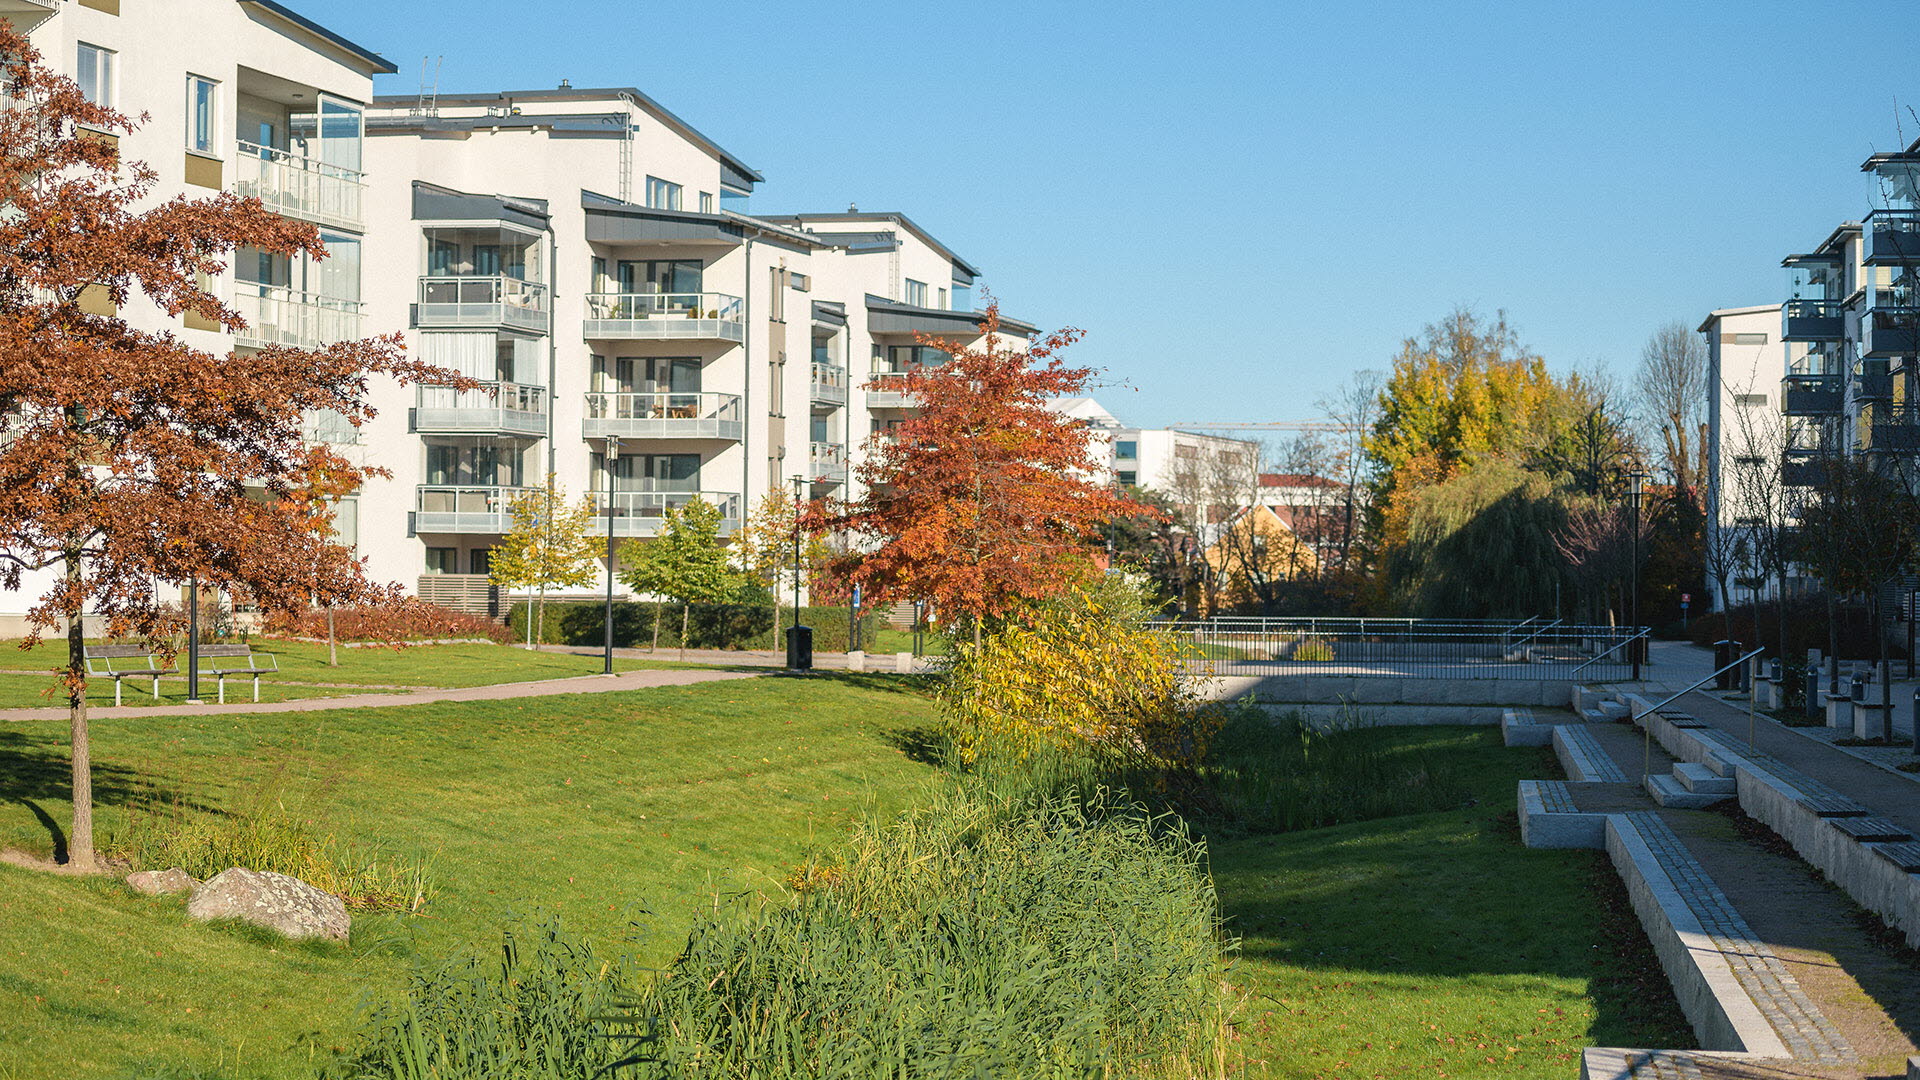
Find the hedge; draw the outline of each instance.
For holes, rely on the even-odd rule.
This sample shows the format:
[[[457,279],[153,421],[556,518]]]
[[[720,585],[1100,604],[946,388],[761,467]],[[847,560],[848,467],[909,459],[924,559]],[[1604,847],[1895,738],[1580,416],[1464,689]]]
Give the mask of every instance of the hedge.
[[[692,605],[687,613],[687,648],[730,649],[784,649],[783,629],[792,622],[792,608],[780,608],[780,631],[775,631],[773,606],[729,604],[725,605]],[[614,644],[618,647],[645,647],[653,641],[656,609],[659,615],[659,647],[679,648],[682,619],[681,604],[629,601],[614,602]],[[539,643],[596,647],[604,642],[605,606],[601,601],[547,601]],[[808,607],[801,609],[800,621],[814,630],[813,647],[817,652],[842,652],[848,648],[848,610],[843,607]],[[508,613],[514,641],[526,641],[529,603],[519,600]],[[881,613],[869,610],[861,616],[863,642],[870,642],[886,621]]]

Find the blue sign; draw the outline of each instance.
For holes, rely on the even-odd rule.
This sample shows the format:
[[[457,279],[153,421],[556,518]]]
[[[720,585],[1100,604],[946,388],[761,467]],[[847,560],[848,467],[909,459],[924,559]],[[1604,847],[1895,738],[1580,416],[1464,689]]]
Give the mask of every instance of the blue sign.
[[[862,589],[860,583],[854,583],[852,590],[852,605],[856,610],[861,607],[862,599]]]

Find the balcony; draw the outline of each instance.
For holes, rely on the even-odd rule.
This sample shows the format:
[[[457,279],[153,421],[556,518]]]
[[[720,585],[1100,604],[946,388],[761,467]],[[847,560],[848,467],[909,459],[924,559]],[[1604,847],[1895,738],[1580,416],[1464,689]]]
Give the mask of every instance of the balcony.
[[[1920,305],[1915,304],[1913,290],[1903,285],[1874,285],[1867,293],[1867,306],[1861,317],[1861,352],[1865,358],[1886,358],[1915,355],[1920,341]]]
[[[811,442],[809,450],[809,477],[812,483],[827,485],[844,485],[848,477],[848,460],[846,447],[842,444],[823,442]]]
[[[1866,264],[1892,266],[1920,263],[1920,209],[1879,209],[1869,213],[1863,223],[1863,259]]]
[[[715,341],[742,343],[745,337],[744,303],[739,297],[716,293],[588,293],[584,335],[588,339],[637,340]]]
[[[1863,410],[1856,422],[1856,433],[1861,449],[1872,452],[1911,453],[1920,450],[1920,407],[1878,403]]]
[[[523,495],[540,489],[508,486],[419,486],[417,492],[413,531],[419,533],[500,534],[511,528],[511,504]]]
[[[1816,416],[1837,414],[1841,411],[1844,392],[1844,379],[1837,375],[1792,375],[1782,380],[1783,413],[1792,416]]]
[[[586,394],[586,415],[582,426],[585,438],[692,439],[740,441],[744,436],[739,395],[698,392],[673,393],[600,393]]]
[[[316,445],[322,443],[343,446],[360,445],[363,441],[362,430],[351,423],[344,414],[334,410],[308,410],[302,417],[302,440]]]
[[[507,328],[545,334],[551,331],[551,312],[547,285],[503,275],[490,276],[426,276],[419,279],[418,302],[414,310],[414,327],[419,328]]]
[[[622,537],[654,537],[662,531],[665,512],[669,508],[680,508],[697,498],[721,509],[721,535],[731,535],[739,529],[741,522],[741,497],[736,493],[693,491],[624,491],[616,489],[612,494],[612,525],[614,535]],[[595,515],[592,531],[599,536],[607,536],[608,518],[608,494],[601,490],[592,495]]]
[[[241,196],[258,198],[270,210],[281,215],[357,232],[365,232],[365,174],[301,155],[240,140],[235,168],[234,191]]]
[[[1844,328],[1844,304],[1836,300],[1795,298],[1786,301],[1783,306],[1783,341],[1836,341],[1842,339]]]
[[[848,399],[848,374],[845,368],[828,364],[812,363],[810,400],[817,405],[844,406]]]
[[[1819,460],[1786,460],[1781,462],[1780,471],[1781,482],[1784,486],[1807,488],[1819,485],[1824,477],[1825,463]]]
[[[248,325],[234,336],[237,344],[256,347],[283,346],[311,349],[359,338],[361,334],[362,306],[360,302],[242,281],[237,285],[233,305]]]
[[[909,373],[905,372],[875,372],[870,375],[866,388],[866,401],[869,408],[914,408],[918,405],[915,397],[904,390],[903,382]]]
[[[489,381],[472,390],[459,390],[452,387],[424,385],[417,387],[417,401],[412,417],[412,430],[420,434],[467,434],[516,436],[526,438],[541,438],[547,435],[549,413],[547,388],[500,381]]]

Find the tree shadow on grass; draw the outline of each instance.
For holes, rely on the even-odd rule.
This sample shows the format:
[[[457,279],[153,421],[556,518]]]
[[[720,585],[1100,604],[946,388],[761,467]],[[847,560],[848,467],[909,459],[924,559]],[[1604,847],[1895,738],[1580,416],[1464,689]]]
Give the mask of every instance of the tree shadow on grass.
[[[0,804],[18,803],[28,810],[48,833],[55,861],[66,859],[67,838],[61,825],[41,804],[46,801],[65,802],[71,799],[72,787],[71,757],[64,739],[17,730],[0,730]],[[212,809],[186,797],[184,793],[124,766],[95,761],[92,768],[93,795],[97,806],[125,806],[139,802],[160,801],[194,809]]]

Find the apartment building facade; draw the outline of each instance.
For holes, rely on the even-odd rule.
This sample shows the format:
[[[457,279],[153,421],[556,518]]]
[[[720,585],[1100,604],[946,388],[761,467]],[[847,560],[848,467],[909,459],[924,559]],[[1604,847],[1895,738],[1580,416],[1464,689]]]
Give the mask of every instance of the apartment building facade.
[[[269,0],[0,0],[0,16],[27,33],[49,67],[74,79],[90,99],[147,122],[117,141],[124,160],[146,162],[158,175],[148,205],[226,190],[260,198],[269,210],[317,226],[329,248],[327,260],[291,259],[243,250],[208,287],[246,316],[250,328],[236,335],[193,312],[174,318],[139,295],[116,313],[141,330],[174,332],[190,344],[217,354],[278,344],[309,346],[358,337],[367,331],[362,275],[371,199],[364,158],[363,121],[375,75],[394,71],[386,59]],[[50,573],[29,576],[18,592],[0,599],[0,634],[19,631],[27,608],[52,584]],[[347,504],[339,517],[343,537],[357,543],[355,508]],[[315,437],[326,434],[326,417],[315,417]]]
[[[1790,426],[1782,410],[1784,397],[1804,393],[1795,374],[1782,381],[1780,372],[1792,370],[1787,356],[1800,353],[1782,339],[1781,304],[1714,310],[1697,329],[1705,338],[1711,381],[1707,406],[1709,453],[1705,502],[1706,548],[1709,552],[1707,590],[1715,609],[1775,593],[1777,585],[1762,567],[1759,518],[1766,516],[1764,505],[1790,494],[1779,482],[1788,476],[1803,481],[1804,461],[1785,462],[1784,453]]]
[[[747,212],[762,175],[635,87],[376,98],[372,76],[395,70],[383,59],[270,0],[0,0],[0,14],[26,27],[53,66],[125,112],[153,117],[121,149],[161,171],[160,199],[230,188],[321,229],[329,258],[291,261],[242,250],[216,288],[249,320],[247,331],[229,336],[194,316],[170,324],[213,353],[278,344],[311,347],[375,334],[404,333],[411,354],[481,381],[473,392],[376,380],[370,392],[378,416],[357,431],[338,417],[313,416],[308,435],[391,473],[339,505],[338,531],[368,562],[370,577],[471,609],[493,602],[484,578],[517,496],[553,475],[572,496],[593,499],[597,531],[621,538],[657,535],[666,510],[697,497],[719,506],[730,533],[768,493],[800,487],[809,497],[854,495],[862,447],[911,415],[915,403],[894,384],[901,372],[946,361],[915,333],[977,343],[976,268],[903,213],[847,211],[756,217]],[[1001,333],[1022,346],[1035,328],[1006,317]],[[166,323],[158,309],[126,316],[155,329]],[[6,606],[23,612],[36,589]]]

